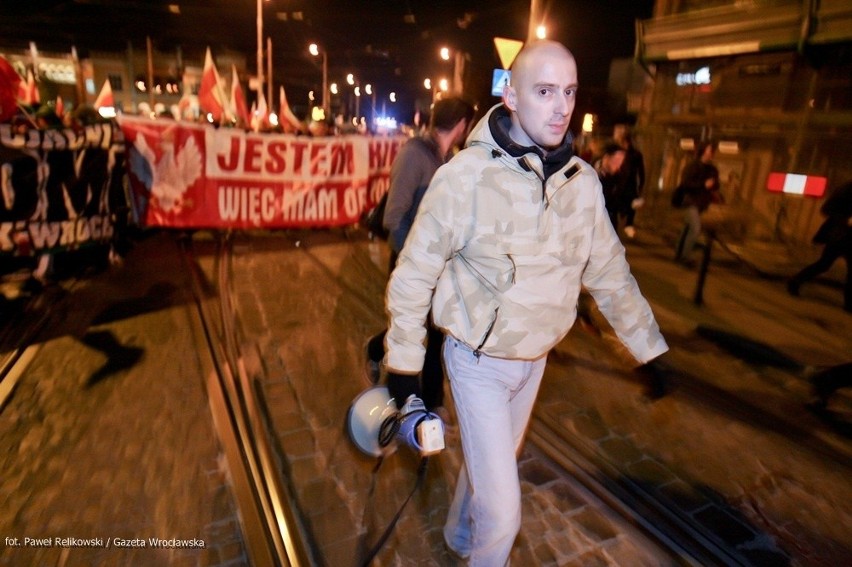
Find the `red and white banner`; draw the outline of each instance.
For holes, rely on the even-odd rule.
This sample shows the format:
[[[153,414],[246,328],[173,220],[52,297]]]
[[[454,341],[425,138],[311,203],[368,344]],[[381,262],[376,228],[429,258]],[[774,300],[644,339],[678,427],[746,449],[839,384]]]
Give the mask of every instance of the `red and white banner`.
[[[798,174],[778,172],[771,172],[767,179],[767,190],[774,192],[779,192],[816,197],[823,197],[827,186],[827,177],[813,176]]]
[[[141,225],[182,228],[285,228],[338,226],[356,223],[364,212],[373,207],[388,189],[391,164],[406,137],[373,137],[357,135],[312,138],[282,134],[252,133],[237,129],[121,116],[119,122],[125,137],[129,178],[137,218]]]

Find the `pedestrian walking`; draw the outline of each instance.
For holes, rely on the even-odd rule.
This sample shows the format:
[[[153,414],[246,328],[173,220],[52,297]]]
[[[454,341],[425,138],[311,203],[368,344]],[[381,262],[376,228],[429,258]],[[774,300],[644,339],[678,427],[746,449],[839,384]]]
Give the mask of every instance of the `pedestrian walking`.
[[[624,234],[630,239],[635,238],[636,232],[634,224],[636,212],[644,203],[642,196],[645,182],[645,173],[644,158],[641,152],[634,145],[632,135],[625,127],[615,129],[614,140],[625,150],[625,156],[619,174],[619,185],[617,193],[617,202],[618,218],[623,217],[625,222],[624,227]]]
[[[383,215],[383,224],[388,233],[388,242],[390,249],[388,273],[393,271],[399,254],[405,243],[419,205],[436,170],[452,156],[455,147],[463,144],[472,122],[475,110],[471,104],[459,97],[449,97],[436,102],[432,107],[428,129],[425,134],[408,140],[400,149],[391,169],[389,189]],[[444,375],[441,360],[442,333],[431,324],[427,324],[427,355],[422,370],[423,402],[429,410],[438,414],[447,422],[448,414],[444,408]],[[385,330],[369,339],[366,349],[368,376],[373,383],[379,382],[380,364],[385,355]]]
[[[818,260],[802,269],[787,282],[787,289],[791,295],[798,296],[802,285],[828,270],[838,258],[844,258],[847,265],[847,274],[844,289],[844,310],[852,313],[852,180],[841,186],[828,197],[821,207],[821,213],[827,217],[813,237],[813,242],[824,245],[823,251]]]
[[[601,185],[607,212],[614,229],[618,230],[618,221],[620,206],[620,197],[619,193],[621,185],[620,172],[624,162],[626,151],[614,141],[604,144],[603,154],[595,166]]]
[[[577,90],[577,67],[573,55],[558,42],[544,40],[531,43],[520,52],[513,66],[511,84],[504,87],[502,103],[492,107],[470,134],[467,147],[437,171],[424,197],[389,284],[387,298],[390,322],[387,338],[388,388],[398,405],[419,392],[417,377],[424,360],[425,321],[429,312],[445,334],[443,358],[455,404],[464,460],[443,532],[448,548],[474,567],[506,565],[521,522],[521,496],[516,455],[522,443],[550,349],[562,340],[574,322],[581,285],[586,287],[626,347],[639,363],[650,362],[668,349],[649,306],[629,270],[624,250],[607,215],[598,175],[590,165],[573,155],[572,136],[567,133]]]
[[[701,214],[705,212],[712,203],[723,203],[724,201],[720,192],[719,172],[713,161],[715,154],[715,144],[707,142],[698,145],[695,159],[684,169],[680,183],[675,192],[673,204],[684,210],[684,226],[677,244],[675,258],[679,262],[691,267],[693,261],[691,257],[701,231]]]

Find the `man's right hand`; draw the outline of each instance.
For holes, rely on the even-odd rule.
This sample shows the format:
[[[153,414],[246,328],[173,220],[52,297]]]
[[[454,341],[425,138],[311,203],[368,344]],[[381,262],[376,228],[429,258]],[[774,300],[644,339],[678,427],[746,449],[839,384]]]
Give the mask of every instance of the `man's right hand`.
[[[387,386],[389,394],[394,400],[398,409],[402,409],[405,404],[408,397],[412,395],[420,398],[420,390],[419,379],[417,375],[413,375],[401,374],[390,371],[387,374]]]

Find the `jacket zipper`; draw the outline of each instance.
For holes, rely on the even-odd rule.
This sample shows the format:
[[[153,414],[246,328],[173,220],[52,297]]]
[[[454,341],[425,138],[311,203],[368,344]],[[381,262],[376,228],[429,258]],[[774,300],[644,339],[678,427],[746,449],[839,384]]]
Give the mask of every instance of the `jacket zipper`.
[[[499,311],[499,306],[494,309],[494,316],[490,324],[487,329],[485,334],[481,342],[477,348],[473,352],[473,353],[477,360],[477,365],[479,361],[482,353],[481,350],[487,341],[491,334],[496,323],[497,316]]]
[[[542,198],[545,204],[544,207],[546,211],[549,207],[549,198],[546,192],[546,180],[535,168],[531,167],[525,156],[523,159],[525,165],[528,170],[533,172],[539,180],[541,184],[542,194]]]

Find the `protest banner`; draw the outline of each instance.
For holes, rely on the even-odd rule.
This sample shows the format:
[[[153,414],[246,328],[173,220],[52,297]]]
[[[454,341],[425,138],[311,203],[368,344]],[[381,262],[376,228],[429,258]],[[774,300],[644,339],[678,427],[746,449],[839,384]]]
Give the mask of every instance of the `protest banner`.
[[[55,129],[17,128],[10,124],[0,124],[0,255],[28,256],[43,252],[76,249],[87,245],[109,243],[114,236],[116,215],[127,211],[128,203],[125,191],[124,143],[119,129],[114,123],[100,123],[80,129]]]
[[[314,138],[284,134],[247,132],[241,129],[121,116],[118,120],[126,141],[131,200],[138,221],[144,226],[221,229],[333,227],[357,223],[363,213],[373,207],[387,190],[391,164],[405,138],[353,135]]]

